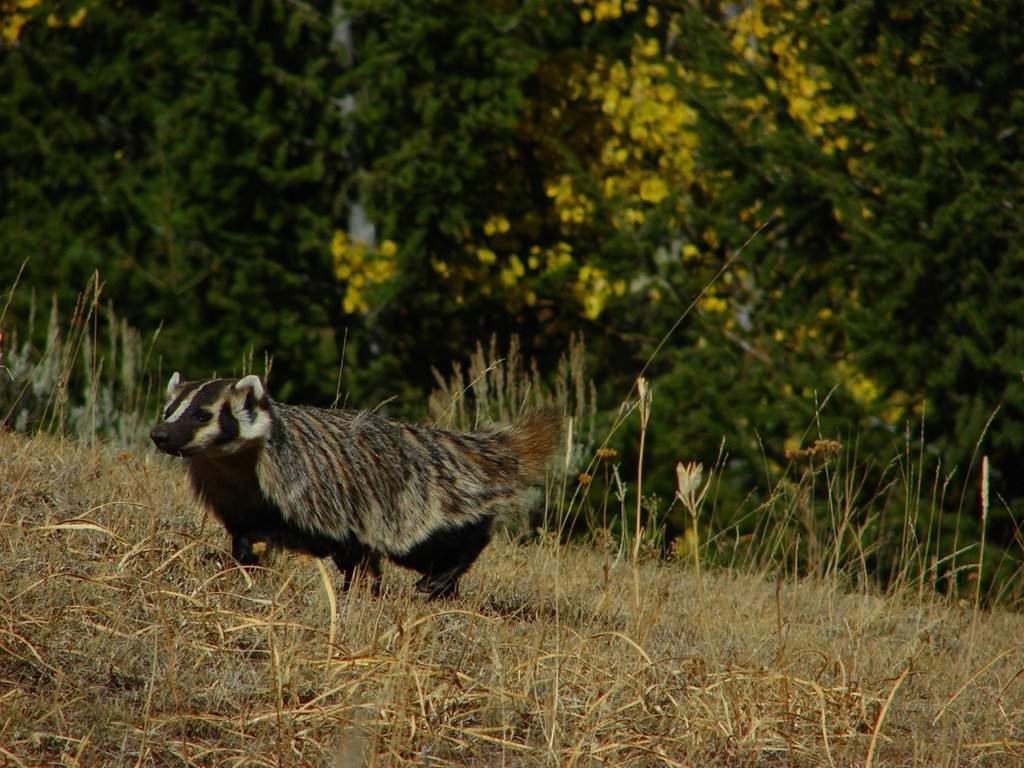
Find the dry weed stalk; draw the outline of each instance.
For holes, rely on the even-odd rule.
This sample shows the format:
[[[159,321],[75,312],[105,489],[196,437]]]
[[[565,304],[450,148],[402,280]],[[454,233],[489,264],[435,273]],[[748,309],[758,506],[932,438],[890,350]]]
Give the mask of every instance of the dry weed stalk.
[[[690,537],[689,546],[692,551],[702,626],[706,637],[710,637],[710,623],[707,611],[700,557],[700,537],[698,520],[710,483],[703,483],[703,464],[691,462],[686,464],[679,462],[676,468],[676,500],[680,501],[690,516],[692,536]]]

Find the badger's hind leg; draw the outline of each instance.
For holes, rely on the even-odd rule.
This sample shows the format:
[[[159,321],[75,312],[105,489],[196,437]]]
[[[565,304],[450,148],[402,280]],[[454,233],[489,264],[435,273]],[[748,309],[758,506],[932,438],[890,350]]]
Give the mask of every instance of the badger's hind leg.
[[[466,572],[489,542],[491,537],[491,519],[483,518],[456,527],[439,530],[404,554],[393,558],[399,564],[416,570],[424,575],[414,584],[417,591],[427,594],[429,599],[447,599],[457,595],[459,578]]]
[[[415,583],[414,587],[418,592],[427,594],[429,600],[449,599],[458,596],[458,580],[469,566],[458,569],[453,569],[445,573],[424,575]]]

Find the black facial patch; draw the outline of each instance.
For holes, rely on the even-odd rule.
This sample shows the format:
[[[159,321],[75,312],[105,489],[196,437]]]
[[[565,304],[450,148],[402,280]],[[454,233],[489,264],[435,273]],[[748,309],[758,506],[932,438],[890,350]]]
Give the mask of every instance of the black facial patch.
[[[201,389],[197,393],[189,408],[191,410],[211,405],[223,396],[224,391],[231,382],[225,379],[218,379],[212,381],[200,384]]]
[[[216,444],[221,445],[229,443],[238,438],[240,431],[238,422],[233,413],[229,404],[223,403],[217,416],[218,422],[218,434],[214,442]]]

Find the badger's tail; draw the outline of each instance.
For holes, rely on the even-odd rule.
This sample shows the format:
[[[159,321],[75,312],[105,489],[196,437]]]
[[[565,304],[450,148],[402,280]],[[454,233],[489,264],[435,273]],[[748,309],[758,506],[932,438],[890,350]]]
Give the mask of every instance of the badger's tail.
[[[548,463],[560,446],[563,438],[563,417],[560,409],[553,407],[546,407],[527,413],[507,431],[508,444],[519,460],[519,476],[524,483],[531,483],[542,479]]]

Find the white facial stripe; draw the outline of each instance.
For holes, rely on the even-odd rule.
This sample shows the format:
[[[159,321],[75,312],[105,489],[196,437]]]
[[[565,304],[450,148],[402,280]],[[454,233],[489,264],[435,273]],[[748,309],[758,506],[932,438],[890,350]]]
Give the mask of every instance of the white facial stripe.
[[[196,395],[199,388],[198,388],[182,399],[178,406],[173,413],[168,414],[164,419],[164,421],[170,423],[176,421],[187,409]]]
[[[164,418],[164,422],[172,423],[181,417],[187,410],[198,395],[207,387],[213,385],[217,385],[217,382],[211,381],[196,387],[186,395],[182,399],[175,410]]]

